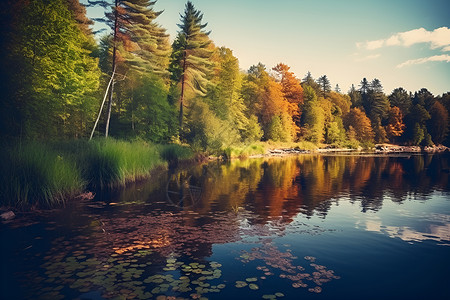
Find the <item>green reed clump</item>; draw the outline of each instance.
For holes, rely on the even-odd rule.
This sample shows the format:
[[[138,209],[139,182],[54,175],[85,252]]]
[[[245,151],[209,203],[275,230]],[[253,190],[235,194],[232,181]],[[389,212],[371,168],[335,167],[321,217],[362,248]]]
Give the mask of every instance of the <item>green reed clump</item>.
[[[157,147],[149,143],[142,141],[137,141],[129,142],[110,139],[99,139],[90,142],[88,150],[84,155],[83,174],[91,188],[110,188],[124,185],[128,182],[134,181],[149,176],[152,169],[157,166],[164,164],[160,156]]]
[[[240,158],[245,158],[254,155],[262,155],[266,153],[266,149],[264,144],[257,142],[259,143],[254,143],[249,145],[241,146],[231,146],[226,148],[222,150],[222,158],[226,160],[237,157]]]
[[[158,150],[162,159],[170,163],[174,163],[179,161],[177,160],[185,160],[189,159],[193,157],[193,152],[191,148],[190,147],[177,144],[168,144],[166,145],[158,145]]]
[[[0,204],[2,205],[19,207],[24,209],[38,206],[43,207],[50,207],[64,203],[66,199],[73,196],[83,190],[85,183],[81,175],[80,170],[70,156],[57,152],[47,145],[36,143],[26,143],[13,146],[8,146],[2,147],[1,155],[0,186]]]
[[[86,189],[105,189],[118,187],[134,181],[148,177],[153,169],[173,160],[192,158],[193,154],[189,147],[178,145],[156,145],[140,140],[128,142],[110,139],[83,140],[51,142],[46,144],[37,142],[4,146],[0,147],[0,206],[13,206],[24,209],[35,207],[52,207],[64,203],[65,199],[72,197]]]

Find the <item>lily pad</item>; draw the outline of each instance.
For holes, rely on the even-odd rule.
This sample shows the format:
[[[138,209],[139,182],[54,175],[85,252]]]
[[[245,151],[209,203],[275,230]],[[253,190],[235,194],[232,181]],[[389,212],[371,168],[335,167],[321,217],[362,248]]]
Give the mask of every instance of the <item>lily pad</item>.
[[[259,288],[259,286],[255,284],[251,283],[253,284],[249,284],[249,288],[252,290],[258,290]]]
[[[257,280],[257,278],[255,277],[251,277],[253,278],[246,278],[246,281],[249,282],[256,282]]]
[[[248,284],[246,282],[242,281],[236,281],[235,285],[237,288],[241,288],[247,286]]]

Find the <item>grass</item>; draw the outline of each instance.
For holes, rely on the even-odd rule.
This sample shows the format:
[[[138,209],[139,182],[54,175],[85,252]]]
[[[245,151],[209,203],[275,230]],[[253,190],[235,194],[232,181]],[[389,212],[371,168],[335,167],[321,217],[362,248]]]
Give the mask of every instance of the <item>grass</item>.
[[[105,189],[118,187],[134,181],[149,177],[152,170],[160,166],[165,166],[167,162],[194,157],[192,151],[187,147],[179,145],[156,145],[142,141],[134,141],[130,142],[111,139],[99,139],[88,142],[83,140],[66,142],[55,142],[46,144],[34,142],[2,147],[0,161],[0,205],[28,209],[36,207],[52,207],[64,204],[65,200],[82,192],[86,189],[95,190]]]
[[[84,187],[85,183],[79,170],[73,160],[61,155],[41,144],[34,143],[23,145],[19,145],[3,148],[1,153],[0,192],[1,205],[13,206],[21,208],[38,207],[50,207],[64,202],[66,198],[73,196]]]

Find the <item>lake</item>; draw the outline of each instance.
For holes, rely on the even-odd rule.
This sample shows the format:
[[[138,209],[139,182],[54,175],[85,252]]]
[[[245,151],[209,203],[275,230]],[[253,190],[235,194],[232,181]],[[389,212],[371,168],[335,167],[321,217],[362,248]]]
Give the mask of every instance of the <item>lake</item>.
[[[450,209],[449,154],[432,155],[392,156],[362,155],[307,155],[251,159],[226,163],[215,162],[163,172],[144,182],[133,184],[121,190],[97,195],[94,199],[72,201],[63,209],[22,214],[11,223],[1,224],[1,299],[292,299],[446,299],[450,293]]]

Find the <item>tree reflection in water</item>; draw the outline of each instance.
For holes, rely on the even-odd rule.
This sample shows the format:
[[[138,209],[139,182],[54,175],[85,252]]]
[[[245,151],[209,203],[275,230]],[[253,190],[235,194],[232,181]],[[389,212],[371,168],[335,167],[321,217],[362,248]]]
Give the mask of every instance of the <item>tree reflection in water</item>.
[[[211,297],[229,289],[244,289],[256,291],[263,285],[268,300],[286,292],[276,290],[275,278],[289,282],[292,289],[302,288],[315,294],[326,290],[327,283],[338,278],[339,270],[335,272],[316,262],[315,253],[299,253],[300,258],[294,255],[289,245],[280,245],[275,241],[286,234],[305,235],[323,234],[334,230],[298,221],[297,215],[326,217],[333,204],[343,200],[359,204],[363,213],[380,210],[387,198],[399,204],[409,199],[425,200],[436,190],[449,191],[448,155],[399,157],[302,155],[295,157],[256,159],[230,162],[226,164],[214,163],[162,174],[148,181],[132,185],[125,189],[98,196],[95,200],[82,203],[71,203],[65,210],[40,216],[40,222],[47,222],[46,235],[50,246],[29,251],[18,275],[27,287],[26,292],[29,297],[58,299],[65,297],[82,297],[86,293],[96,293],[105,299],[120,295],[127,298],[147,299],[161,295],[169,297],[199,298],[203,296]],[[229,245],[237,260],[251,277],[226,277],[222,272],[223,262],[211,261],[215,245]],[[424,238],[426,234],[419,235],[406,228],[383,226],[372,219],[364,223],[367,231],[383,230],[390,236],[413,240]],[[435,232],[448,231],[448,224],[433,227]],[[41,261],[38,268],[27,267],[27,261]]]

